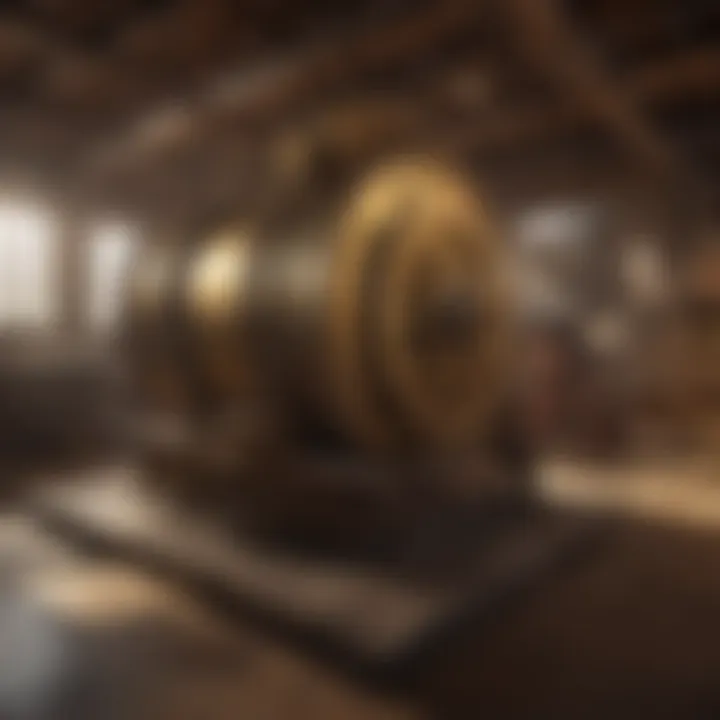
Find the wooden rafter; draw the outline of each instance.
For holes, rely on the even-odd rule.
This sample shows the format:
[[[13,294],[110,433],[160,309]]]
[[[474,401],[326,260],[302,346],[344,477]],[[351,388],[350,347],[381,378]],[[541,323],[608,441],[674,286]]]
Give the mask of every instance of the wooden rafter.
[[[578,38],[556,2],[549,0],[498,0],[497,5],[508,17],[517,40],[518,48],[536,71],[540,72],[561,91],[570,96],[575,103],[603,123],[626,148],[650,170],[665,175],[675,171],[681,163],[674,150],[644,117],[640,108],[636,107],[631,96],[608,77],[602,67]]]
[[[82,164],[81,173],[90,175],[110,174],[170,151],[184,142],[191,136],[213,131],[212,118],[242,120],[277,117],[289,108],[350,82],[360,75],[400,62],[437,44],[445,37],[462,30],[479,15],[481,3],[470,0],[447,0],[435,4],[426,12],[351,38],[335,38],[323,46],[310,48],[304,54],[261,64],[250,71],[246,68],[212,80],[201,93],[181,108],[159,108],[139,118],[126,135],[111,143],[92,149]]]
[[[550,104],[546,106],[510,107],[494,111],[481,122],[476,122],[454,134],[452,141],[459,149],[481,152],[490,149],[512,148],[573,131],[598,117],[593,106],[575,102],[563,104]],[[623,97],[631,97],[640,109],[649,109],[682,100],[700,97],[717,97],[720,92],[720,47],[703,47],[674,57],[655,61],[630,73],[615,81]]]
[[[415,112],[418,133],[427,132],[445,133],[449,148],[467,152],[500,151],[530,144],[570,132],[598,118],[595,104],[576,102],[511,107],[492,109],[491,100],[483,102],[474,116],[471,112],[452,128],[428,123],[424,115],[437,111],[432,108],[443,107],[444,103],[437,93],[438,80],[434,87],[405,98],[407,104],[421,109]],[[720,87],[720,50],[714,46],[700,48],[668,58],[660,59],[639,68],[616,80],[621,98],[631,98],[644,110],[682,99],[715,95]],[[109,177],[134,168],[138,169],[163,156],[162,150],[177,150],[202,131],[199,108],[194,123],[180,108],[171,109],[152,115],[127,136],[124,141],[111,144],[119,163],[105,166]],[[238,82],[225,89],[228,99],[216,84],[215,89],[223,98],[213,111],[222,117],[224,107],[229,118],[235,117],[241,102]],[[651,141],[650,160],[652,169],[665,168],[672,151],[664,140]],[[89,163],[87,173],[94,183],[97,179],[96,169],[103,167],[101,157]],[[472,73],[478,70],[476,59],[464,69]],[[647,140],[641,147],[648,153]],[[148,155],[143,155],[143,147],[149,148]],[[259,103],[260,92],[258,88],[256,98]],[[205,112],[210,113],[208,105],[204,105]],[[657,150],[658,144],[666,149]]]
[[[720,47],[714,44],[698,47],[685,53],[654,62],[634,72],[625,84],[626,89],[635,95],[640,101],[652,103],[657,102],[670,101],[680,98],[708,95],[717,96],[720,89]]]

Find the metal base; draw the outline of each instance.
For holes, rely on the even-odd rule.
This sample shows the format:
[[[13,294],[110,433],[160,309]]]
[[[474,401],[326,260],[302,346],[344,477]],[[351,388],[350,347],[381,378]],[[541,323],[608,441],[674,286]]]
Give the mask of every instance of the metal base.
[[[308,549],[263,543],[249,533],[222,531],[212,521],[195,517],[158,498],[145,488],[137,471],[103,470],[78,480],[57,483],[33,497],[31,509],[50,529],[81,544],[85,548],[136,562],[180,582],[216,609],[228,613],[251,614],[338,662],[383,681],[404,679],[442,640],[468,623],[486,620],[566,565],[597,536],[595,523],[528,503],[493,517],[441,517],[421,535],[409,539],[386,558],[345,558],[336,554],[319,557]]]

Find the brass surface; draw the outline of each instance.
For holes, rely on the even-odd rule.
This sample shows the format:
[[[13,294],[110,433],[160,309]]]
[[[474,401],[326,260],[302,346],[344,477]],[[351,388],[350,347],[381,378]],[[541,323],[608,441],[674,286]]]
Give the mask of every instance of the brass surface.
[[[139,265],[134,281],[133,312],[152,337],[179,331],[190,362],[164,354],[163,363],[177,361],[175,372],[186,372],[185,384],[231,403],[243,403],[251,393],[268,395],[282,412],[308,424],[316,421],[365,448],[388,451],[411,447],[449,449],[479,440],[504,390],[507,311],[498,238],[472,185],[461,176],[432,161],[406,159],[377,166],[355,185],[336,215],[327,207],[325,220],[299,218],[288,230],[288,237],[268,237],[232,226],[202,239],[172,263],[167,252]]]
[[[246,356],[244,329],[247,319],[247,287],[250,270],[251,238],[240,229],[227,228],[211,236],[200,244],[190,260],[185,287],[185,300],[189,326],[192,338],[199,346],[197,355],[201,373],[215,391],[235,393],[247,390],[250,373]]]
[[[331,281],[333,289],[329,341],[335,369],[336,391],[344,418],[354,433],[371,445],[388,447],[397,441],[397,430],[378,403],[363,362],[363,343],[375,342],[384,382],[411,436],[443,446],[466,440],[480,429],[483,417],[496,401],[495,392],[499,385],[497,360],[504,308],[499,284],[496,238],[469,186],[462,179],[434,163],[406,161],[376,169],[357,188],[339,228]],[[412,341],[416,321],[433,320],[442,325],[443,300],[457,295],[471,320],[462,342],[450,341],[440,333],[424,349]],[[373,291],[382,295],[375,333],[370,337],[362,332],[363,289],[368,271],[382,274]],[[368,267],[381,242],[390,245],[383,254],[384,268]]]

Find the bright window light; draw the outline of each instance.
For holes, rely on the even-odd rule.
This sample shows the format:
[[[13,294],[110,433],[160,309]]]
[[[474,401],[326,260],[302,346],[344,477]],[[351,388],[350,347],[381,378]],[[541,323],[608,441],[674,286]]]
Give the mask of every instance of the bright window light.
[[[587,238],[588,228],[594,219],[591,208],[581,203],[569,203],[565,205],[548,206],[534,209],[524,215],[519,222],[519,234],[521,243],[528,248],[545,248],[552,249],[565,247],[583,242]]]
[[[58,228],[52,217],[40,209],[32,206],[0,202],[0,326],[12,327],[44,326],[55,322],[58,309],[57,260]]]
[[[130,262],[139,237],[137,230],[130,225],[114,223],[100,226],[94,229],[89,238],[88,257],[89,286],[88,291],[87,320],[91,328],[102,331],[111,328],[118,319],[121,310],[124,284]]]
[[[629,295],[638,302],[650,304],[661,301],[668,294],[669,276],[668,262],[661,250],[659,240],[651,236],[639,235],[627,239],[622,248],[621,263],[621,274]]]

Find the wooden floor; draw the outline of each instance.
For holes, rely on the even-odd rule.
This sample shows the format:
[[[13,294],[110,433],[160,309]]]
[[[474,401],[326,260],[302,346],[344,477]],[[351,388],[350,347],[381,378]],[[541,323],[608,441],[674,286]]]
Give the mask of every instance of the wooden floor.
[[[558,463],[545,467],[541,487],[555,502],[622,508],[637,520],[619,524],[604,550],[563,577],[539,586],[531,599],[501,615],[493,626],[471,630],[439,652],[412,688],[393,696],[365,686],[252,623],[223,622],[175,587],[127,566],[82,556],[21,516],[5,516],[0,522],[0,633],[13,641],[0,643],[0,708],[33,711],[21,717],[79,720],[85,718],[283,720],[402,720],[406,718],[713,718],[720,717],[720,531],[714,518],[720,519],[720,497],[710,480],[698,480],[682,499],[671,476],[658,473],[654,491],[651,473],[610,472]]]
[[[554,503],[567,506],[609,510],[631,517],[654,519],[663,523],[713,528],[720,527],[720,455],[713,457],[688,459],[648,460],[600,465],[560,459],[548,460],[539,466],[538,483],[540,493]]]

